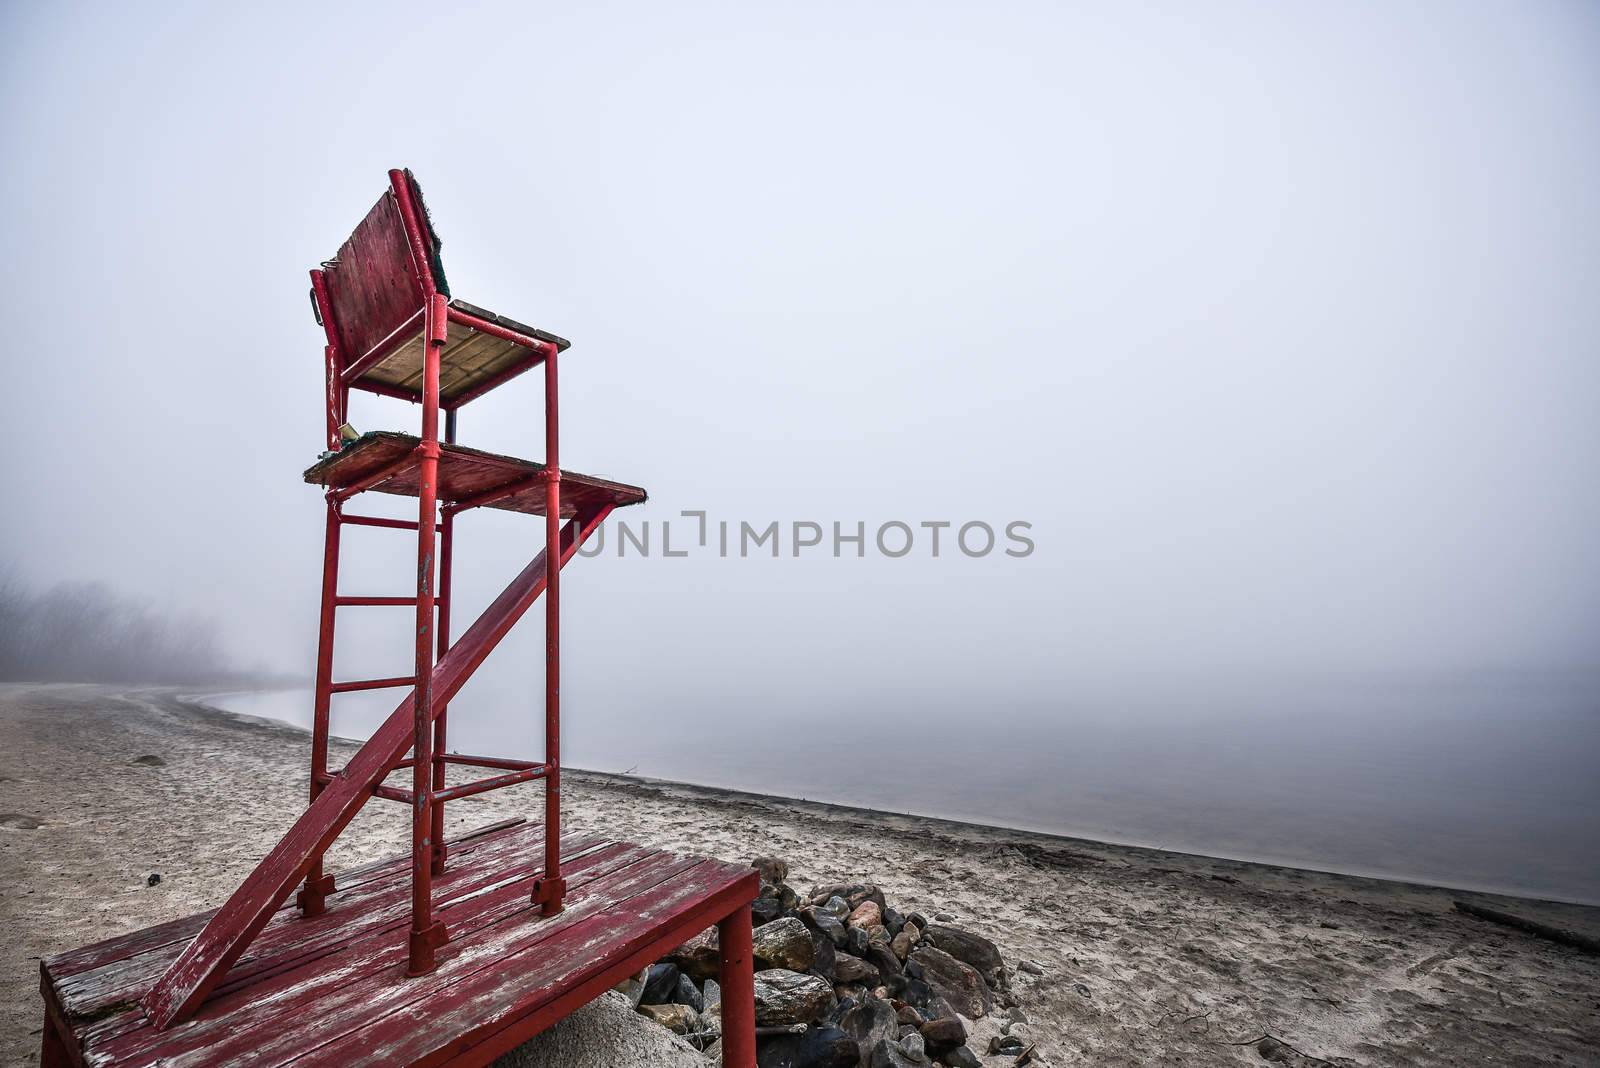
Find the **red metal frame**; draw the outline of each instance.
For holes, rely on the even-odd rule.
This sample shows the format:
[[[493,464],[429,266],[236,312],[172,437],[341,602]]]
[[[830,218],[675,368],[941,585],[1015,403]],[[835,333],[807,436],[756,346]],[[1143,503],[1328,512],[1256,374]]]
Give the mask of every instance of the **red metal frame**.
[[[406,171],[390,171],[391,193],[399,209],[422,307],[367,352],[347,363],[341,350],[339,323],[323,268],[311,272],[313,300],[326,337],[328,448],[337,449],[352,387],[421,401],[421,436],[416,452],[347,487],[329,492],[321,621],[313,725],[311,796],[313,802],[331,779],[326,764],[333,694],[388,687],[415,687],[412,758],[399,763],[413,771],[411,790],[375,784],[372,795],[410,805],[413,811],[413,895],[408,974],[421,975],[436,966],[436,950],[449,936],[431,914],[431,880],[446,869],[445,802],[537,779],[544,779],[549,836],[542,876],[535,882],[533,896],[545,916],[561,912],[565,882],[560,878],[559,665],[560,478],[556,346],[454,307],[437,287],[432,268],[430,241]],[[430,721],[433,661],[448,651],[455,516],[516,490],[511,488],[441,505],[436,492],[439,451],[440,357],[451,321],[531,349],[529,357],[456,399],[446,413],[445,442],[454,443],[458,408],[541,362],[545,365],[546,481],[546,757],[542,763],[520,762],[503,774],[447,788],[447,708]],[[335,609],[343,606],[416,606],[415,673],[410,677],[332,682]],[[342,596],[336,591],[341,527],[344,523],[417,530],[417,592],[414,597]],[[343,502],[386,481],[395,470],[420,458],[421,471],[417,521],[342,514]],[[424,375],[420,397],[381,388],[360,379],[415,332],[419,317],[424,323]],[[296,900],[306,916],[320,915],[332,886],[318,855]]]
[[[558,345],[452,306],[434,278],[436,245],[408,171],[390,171],[390,189],[346,245],[355,274],[333,287],[330,265],[311,272],[312,299],[325,333],[327,441],[338,452],[352,387],[421,402],[421,432],[413,452],[354,483],[328,491],[310,768],[309,806],[284,838],[195,937],[142,999],[146,1015],[160,1029],[194,1012],[297,884],[296,904],[306,918],[326,912],[335,881],[323,869],[323,854],[368,798],[379,797],[411,806],[410,915],[406,975],[419,976],[432,972],[450,935],[435,914],[431,884],[447,870],[444,806],[450,801],[538,779],[545,781],[544,857],[535,864],[530,899],[545,918],[561,913],[568,885],[561,872],[560,749],[560,570],[615,506],[578,504],[576,514],[563,523],[559,448]],[[443,443],[454,444],[459,407],[542,362],[544,369],[545,415],[544,549],[456,641],[451,638],[452,570],[457,515],[531,488],[526,477],[452,501],[439,498],[440,410],[446,410]],[[545,754],[542,762],[447,753],[447,703],[526,610],[543,594],[546,600]],[[339,607],[410,606],[415,610],[414,672],[402,677],[334,681],[334,628]],[[346,524],[417,532],[415,595],[343,596],[338,588],[342,527]],[[748,904],[731,914],[707,917],[723,926],[724,1063],[742,1068],[755,1065]],[[451,322],[529,349],[529,355],[442,405],[439,376]],[[333,695],[388,687],[412,691],[343,769],[327,767]],[[344,513],[345,503],[412,466],[419,472],[416,521]],[[361,379],[416,331],[422,322],[422,385],[419,393]],[[366,352],[345,352],[340,308],[361,320],[354,337],[384,336]],[[494,774],[447,787],[448,765],[486,768]],[[387,785],[384,779],[402,768],[411,770],[410,789]],[[417,287],[417,311],[395,286],[407,278]],[[403,246],[394,227],[396,211],[403,231]],[[377,292],[369,315],[365,292]]]

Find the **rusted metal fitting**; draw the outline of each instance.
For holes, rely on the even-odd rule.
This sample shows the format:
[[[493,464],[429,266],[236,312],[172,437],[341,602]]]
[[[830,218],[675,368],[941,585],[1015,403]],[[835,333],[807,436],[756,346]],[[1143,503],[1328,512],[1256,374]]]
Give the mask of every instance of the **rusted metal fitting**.
[[[448,339],[448,300],[443,294],[435,293],[432,298],[432,306],[429,318],[429,339],[431,345],[444,345]]]
[[[567,887],[566,880],[561,878],[552,879],[544,876],[535,879],[531,895],[532,903],[540,906],[542,915],[547,917],[555,915],[563,911],[563,900]]]

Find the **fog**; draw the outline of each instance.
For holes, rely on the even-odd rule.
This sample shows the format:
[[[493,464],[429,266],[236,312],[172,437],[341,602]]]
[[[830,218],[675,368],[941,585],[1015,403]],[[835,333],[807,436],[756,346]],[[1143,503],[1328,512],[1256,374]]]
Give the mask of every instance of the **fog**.
[[[250,9],[9,4],[4,10],[2,197],[11,407],[0,428],[8,509],[0,553],[32,587],[95,581],[178,614],[216,618],[227,658],[311,678],[324,506],[300,475],[323,447],[321,336],[306,302],[307,270],[331,255],[400,165],[412,167],[428,193],[454,295],[574,339],[563,365],[563,466],[645,486],[652,500],[617,517],[653,527],[652,553],[618,555],[614,521],[602,553],[568,567],[563,588],[567,736],[596,765],[751,786],[769,764],[835,797],[840,766],[877,768],[871,802],[913,809],[923,794],[892,784],[976,760],[995,796],[960,812],[999,821],[1030,781],[1087,773],[1075,738],[1166,738],[1175,723],[1213,739],[1178,762],[1196,776],[1238,776],[1213,747],[1251,752],[1251,766],[1327,766],[1330,784],[1386,753],[1381,723],[1404,725],[1457,789],[1508,798],[1546,763],[1513,760],[1517,740],[1564,755],[1552,791],[1527,802],[1527,826],[1592,801],[1600,679],[1600,215],[1600,12],[1588,4],[807,6],[786,12],[739,5],[259,5]],[[536,747],[543,645],[534,612],[461,695],[451,730],[464,746]],[[456,551],[459,629],[539,547],[542,525],[519,515],[464,517]],[[539,383],[522,379],[462,411],[462,442],[535,459],[543,452]],[[350,609],[341,616],[337,677],[399,674],[410,660],[405,609]],[[414,550],[393,530],[346,534],[345,593],[404,594]],[[780,524],[781,552],[718,553],[716,523]],[[355,426],[415,430],[415,407],[358,394]],[[1114,745],[1095,771],[1134,790],[1160,765]],[[969,557],[949,539],[973,521],[998,532],[994,551]],[[911,553],[885,556],[873,535],[897,521],[916,536]],[[1563,832],[1594,856],[1600,828],[1592,818]],[[817,524],[823,543],[794,554],[794,523]],[[1007,555],[1009,523],[1025,523],[1031,552]],[[1052,827],[1106,830],[1063,808]],[[833,523],[866,539],[833,555]],[[935,558],[923,522],[951,522]]]
[[[64,583],[42,592],[29,590],[0,574],[0,681],[26,681],[207,683],[238,682],[243,674],[232,669],[220,649],[215,622],[198,617],[175,618],[156,612],[150,603],[123,597],[99,583]]]

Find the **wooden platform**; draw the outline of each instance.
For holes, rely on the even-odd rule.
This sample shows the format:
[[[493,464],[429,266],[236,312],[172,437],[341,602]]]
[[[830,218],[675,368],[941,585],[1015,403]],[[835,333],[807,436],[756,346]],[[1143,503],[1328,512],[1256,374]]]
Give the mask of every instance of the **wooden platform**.
[[[449,869],[434,882],[436,912],[451,936],[436,971],[417,978],[405,977],[410,885],[408,855],[341,874],[325,915],[306,920],[290,905],[279,910],[194,1017],[157,1032],[137,1002],[210,917],[201,913],[48,958],[41,965],[46,1024],[43,1064],[106,1066],[295,1065],[482,1065],[524,1041],[709,926],[736,917],[748,928],[748,906],[758,891],[758,875],[750,868],[591,836],[569,835],[562,840],[562,875],[569,881],[565,912],[543,920],[528,898],[543,846],[540,827],[517,821],[475,831],[452,844]],[[730,966],[749,969],[748,958]]]
[[[537,515],[545,514],[545,485],[536,478],[544,464],[451,444],[442,444],[438,473],[438,499],[457,504],[483,498],[485,507]],[[374,491],[414,497],[418,495],[418,464],[412,454],[420,439],[411,435],[394,432],[371,432],[305,471],[305,481],[336,490],[352,486],[392,468],[386,477],[369,487]],[[564,470],[561,475],[561,497],[563,517],[605,505],[619,507],[641,503],[647,498],[644,489]]]

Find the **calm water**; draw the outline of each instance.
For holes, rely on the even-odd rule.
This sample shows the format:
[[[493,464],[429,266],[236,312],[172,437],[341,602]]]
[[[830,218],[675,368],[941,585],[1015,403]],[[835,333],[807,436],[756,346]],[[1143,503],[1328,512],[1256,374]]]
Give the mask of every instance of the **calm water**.
[[[1430,694],[1410,691],[1301,700],[1292,718],[1267,710],[1179,715],[1148,709],[978,716],[983,729],[963,730],[956,716],[920,715],[877,726],[867,717],[811,717],[774,726],[774,717],[742,717],[713,725],[667,711],[644,717],[597,713],[587,722],[569,722],[564,741],[568,765],[987,823],[1227,857],[1600,904],[1600,712],[1588,695]],[[309,725],[310,693],[281,691],[207,698],[209,703],[241,713]],[[485,734],[481,714],[465,709],[456,714],[452,747],[481,752],[529,751],[526,745],[501,745]],[[338,733],[364,736],[392,706],[374,702],[356,711],[341,705]]]

